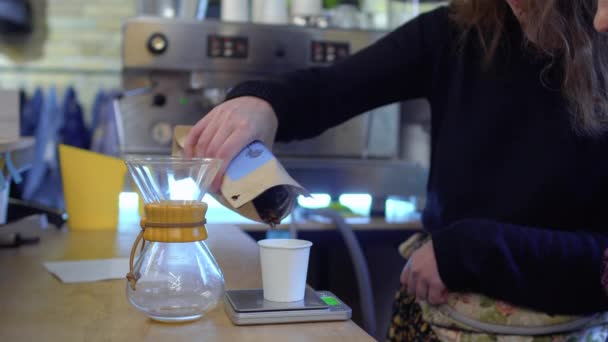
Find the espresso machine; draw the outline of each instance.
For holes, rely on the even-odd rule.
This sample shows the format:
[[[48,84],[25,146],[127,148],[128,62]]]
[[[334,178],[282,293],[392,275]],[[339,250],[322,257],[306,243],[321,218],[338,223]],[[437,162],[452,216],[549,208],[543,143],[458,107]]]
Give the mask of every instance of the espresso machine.
[[[118,130],[121,149],[124,154],[170,154],[174,125],[193,125],[222,100],[230,88],[245,80],[269,78],[285,72],[311,67],[327,66],[368,46],[381,37],[385,32],[360,30],[325,29],[287,25],[269,25],[249,23],[234,23],[210,20],[170,19],[155,17],[137,17],[126,20],[123,28],[122,75],[123,95],[118,102]],[[318,137],[301,141],[275,144],[273,151],[291,175],[312,193],[326,193],[335,198],[341,194],[358,193],[371,194],[373,198],[372,213],[383,213],[385,199],[391,196],[424,196],[428,169],[416,162],[403,159],[402,104],[396,103],[367,112],[325,132]]]

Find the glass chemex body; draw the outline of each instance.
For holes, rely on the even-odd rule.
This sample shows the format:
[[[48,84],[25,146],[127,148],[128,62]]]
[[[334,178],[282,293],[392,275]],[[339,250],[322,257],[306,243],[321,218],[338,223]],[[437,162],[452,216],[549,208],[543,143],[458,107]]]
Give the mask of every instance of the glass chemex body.
[[[202,199],[221,165],[221,161],[216,159],[159,157],[135,157],[127,159],[126,164],[140,194],[143,198],[145,215],[141,222],[142,229],[132,248],[130,262],[130,271],[127,277],[127,296],[130,303],[136,308],[154,320],[165,322],[184,322],[199,319],[218,304],[223,295],[224,281],[221,270],[204,242],[207,237],[205,214],[208,206]],[[140,241],[142,246],[140,255],[134,264],[135,255]]]

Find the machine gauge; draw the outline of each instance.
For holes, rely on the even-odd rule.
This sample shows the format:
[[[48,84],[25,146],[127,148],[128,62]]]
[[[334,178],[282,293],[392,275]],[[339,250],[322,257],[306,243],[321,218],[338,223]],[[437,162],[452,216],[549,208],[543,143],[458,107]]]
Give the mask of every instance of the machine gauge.
[[[152,138],[157,144],[162,145],[168,145],[172,140],[172,125],[166,122],[159,122],[154,124],[152,128],[151,133]]]
[[[160,33],[154,33],[149,38],[147,43],[147,47],[150,52],[154,54],[161,54],[167,50],[169,44],[167,38],[164,34]]]

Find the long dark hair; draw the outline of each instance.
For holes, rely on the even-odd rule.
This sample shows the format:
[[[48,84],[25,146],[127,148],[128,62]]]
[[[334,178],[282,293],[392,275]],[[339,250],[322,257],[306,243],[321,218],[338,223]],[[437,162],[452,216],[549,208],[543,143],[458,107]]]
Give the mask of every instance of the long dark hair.
[[[592,23],[597,7],[597,0],[532,0],[524,2],[524,11],[530,20],[526,20],[527,46],[552,59],[550,67],[559,67],[563,75],[562,79],[561,90],[569,105],[569,110],[572,114],[573,126],[579,134],[596,136],[608,131],[608,85],[606,77],[608,76],[608,35],[596,32]],[[506,19],[511,10],[505,0],[453,0],[451,4],[453,20],[463,28],[464,35],[476,34],[485,50],[486,54],[485,63],[490,65],[505,35]]]

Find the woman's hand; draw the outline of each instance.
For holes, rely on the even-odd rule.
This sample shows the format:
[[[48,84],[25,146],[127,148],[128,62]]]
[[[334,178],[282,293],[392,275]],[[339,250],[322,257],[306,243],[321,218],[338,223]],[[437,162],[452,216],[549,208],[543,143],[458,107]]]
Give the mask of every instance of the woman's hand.
[[[440,277],[433,247],[432,241],[429,241],[413,253],[404,268],[401,275],[401,283],[408,288],[408,295],[415,296],[417,299],[425,301],[433,305],[438,305],[446,303],[448,291]]]
[[[254,97],[240,97],[228,101],[214,108],[195,125],[189,133],[185,141],[184,152],[187,157],[197,157],[218,158],[223,160],[222,166],[211,187],[211,191],[216,192],[219,188],[229,162],[245,147],[254,140],[261,140],[268,148],[272,148],[278,125],[278,120],[271,106],[264,100]]]
[[[594,23],[595,29],[601,32],[608,32],[608,0],[598,0],[598,7],[595,18]]]

